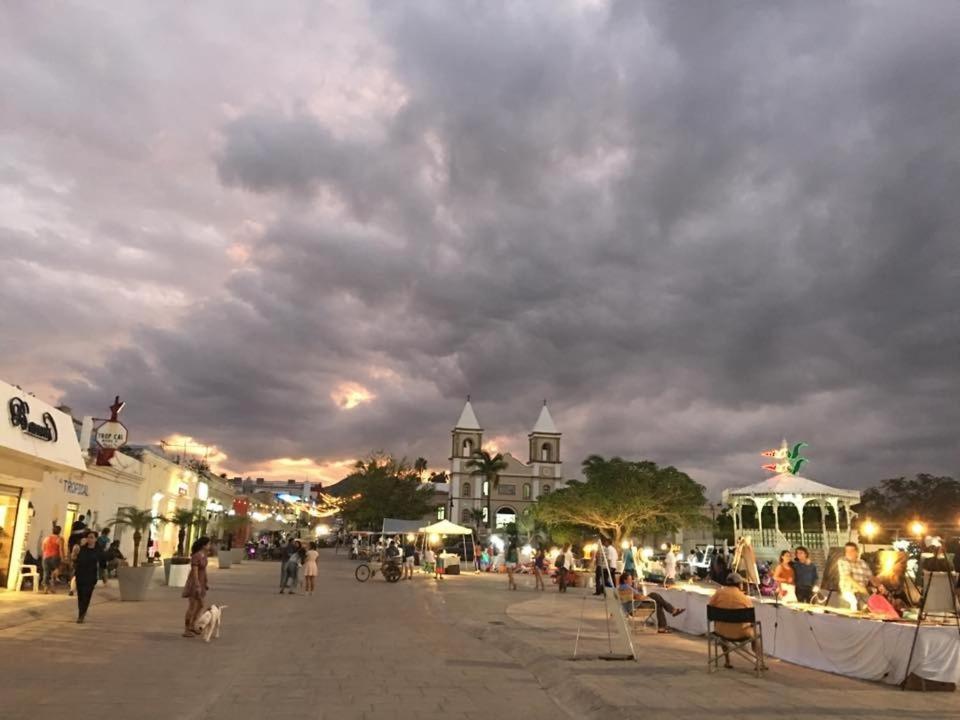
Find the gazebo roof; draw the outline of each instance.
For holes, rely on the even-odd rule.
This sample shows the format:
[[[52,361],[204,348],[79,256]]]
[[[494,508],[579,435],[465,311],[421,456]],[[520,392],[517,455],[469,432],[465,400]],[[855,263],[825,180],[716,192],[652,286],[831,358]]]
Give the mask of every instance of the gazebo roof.
[[[729,497],[768,497],[788,495],[810,497],[830,497],[860,501],[860,491],[831,487],[810,479],[788,473],[782,473],[757,483],[743,487],[727,489],[723,491],[724,502]]]

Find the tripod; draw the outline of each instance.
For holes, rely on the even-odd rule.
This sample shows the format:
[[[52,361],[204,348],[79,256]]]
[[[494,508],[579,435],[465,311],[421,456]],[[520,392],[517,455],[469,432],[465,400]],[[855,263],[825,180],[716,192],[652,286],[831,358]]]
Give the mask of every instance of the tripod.
[[[945,571],[924,571],[920,568],[924,581],[924,585],[917,617],[913,640],[901,688],[905,691],[909,676],[921,625],[923,621],[927,616],[927,604],[936,576],[946,575],[952,610],[948,612],[935,614],[952,615],[956,621],[958,632],[960,634],[960,602],[957,597],[955,575],[949,568]]]

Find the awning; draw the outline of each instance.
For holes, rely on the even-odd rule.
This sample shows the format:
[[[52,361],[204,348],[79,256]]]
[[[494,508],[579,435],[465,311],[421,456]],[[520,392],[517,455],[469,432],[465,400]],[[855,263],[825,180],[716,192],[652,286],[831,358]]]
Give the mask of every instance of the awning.
[[[386,535],[404,535],[410,533],[420,533],[422,526],[423,520],[408,520],[402,519],[384,518],[382,528],[382,533]]]
[[[464,527],[453,523],[448,520],[443,520],[425,527],[420,528],[420,531],[431,534],[444,535],[472,535],[474,531],[470,528]]]

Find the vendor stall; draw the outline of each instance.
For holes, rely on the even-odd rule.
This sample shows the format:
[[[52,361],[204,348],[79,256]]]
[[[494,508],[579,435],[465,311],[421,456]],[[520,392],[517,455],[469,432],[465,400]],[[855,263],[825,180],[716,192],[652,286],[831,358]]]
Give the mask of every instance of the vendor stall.
[[[768,655],[803,666],[851,677],[899,685],[904,679],[916,627],[916,622],[888,622],[837,610],[805,605],[789,606],[772,602],[755,603],[758,621],[762,624],[764,651]],[[910,672],[921,678],[941,682],[960,683],[960,637],[955,623],[943,626],[931,624],[920,627]],[[707,633],[706,606],[715,588],[689,585],[666,589],[657,587],[656,591],[676,607],[688,611],[676,617],[666,617],[670,626],[682,632],[701,635]]]
[[[467,557],[467,536],[470,536],[470,545],[472,552],[472,557],[476,557],[476,551],[472,529],[458,525],[447,520],[442,520],[431,525],[420,528],[420,532],[424,534],[426,541],[432,544],[444,536],[460,536],[464,555],[460,556],[448,553],[441,553],[438,557],[438,563],[444,567],[446,572],[454,565],[459,573],[460,560]]]

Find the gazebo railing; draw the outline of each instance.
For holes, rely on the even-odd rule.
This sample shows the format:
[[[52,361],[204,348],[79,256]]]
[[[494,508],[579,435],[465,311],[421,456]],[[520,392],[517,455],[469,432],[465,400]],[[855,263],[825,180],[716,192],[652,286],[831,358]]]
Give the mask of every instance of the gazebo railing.
[[[834,531],[828,531],[825,536],[820,530],[814,531],[806,531],[802,534],[798,531],[778,531],[774,528],[764,528],[763,530],[751,529],[746,529],[739,531],[739,536],[749,536],[754,547],[771,548],[779,550],[791,549],[801,545],[805,546],[809,549],[817,548],[838,547],[848,542],[848,532],[843,531],[839,534]]]

